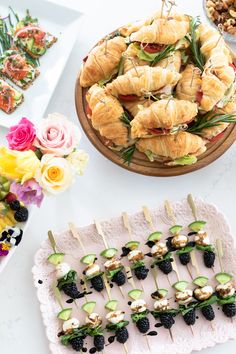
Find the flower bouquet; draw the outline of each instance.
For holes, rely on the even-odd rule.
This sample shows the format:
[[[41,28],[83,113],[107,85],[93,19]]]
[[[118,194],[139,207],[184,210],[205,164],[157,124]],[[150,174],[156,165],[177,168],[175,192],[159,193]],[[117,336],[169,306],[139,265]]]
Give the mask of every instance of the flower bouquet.
[[[10,128],[6,137],[8,142],[8,147],[0,146],[0,270],[1,268],[1,259],[6,256],[20,243],[23,233],[22,229],[23,223],[27,221],[29,214],[29,208],[33,205],[40,207],[45,195],[55,195],[64,191],[72,185],[75,179],[76,175],[82,175],[88,160],[88,154],[84,151],[78,149],[81,136],[79,128],[61,114],[55,113],[50,115],[35,125],[26,118],[22,118],[18,124]]]

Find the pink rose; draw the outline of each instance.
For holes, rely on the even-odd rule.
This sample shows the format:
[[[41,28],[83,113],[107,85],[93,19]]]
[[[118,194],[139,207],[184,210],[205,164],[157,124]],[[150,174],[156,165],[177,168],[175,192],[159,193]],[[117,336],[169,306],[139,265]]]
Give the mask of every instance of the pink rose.
[[[80,139],[81,135],[78,127],[70,121],[64,116],[57,113],[48,115],[48,118],[42,120],[38,125],[36,132],[36,137],[34,145],[41,150],[43,154],[54,154],[54,156],[60,157],[69,155],[79,144]]]
[[[34,139],[35,139],[35,128],[32,122],[31,122],[26,118],[22,118],[18,124],[14,126],[10,127],[9,131],[6,137],[8,141],[8,145],[10,149],[14,150],[23,151],[29,150],[32,148]]]

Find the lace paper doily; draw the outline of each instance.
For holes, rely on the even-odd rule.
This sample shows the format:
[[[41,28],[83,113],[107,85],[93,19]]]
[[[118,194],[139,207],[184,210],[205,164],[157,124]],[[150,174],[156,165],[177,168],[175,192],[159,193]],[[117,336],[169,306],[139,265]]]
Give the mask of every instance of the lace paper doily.
[[[167,354],[187,354],[194,350],[200,350],[207,347],[211,347],[218,343],[223,343],[230,339],[236,339],[236,318],[232,321],[224,316],[221,309],[214,305],[216,317],[212,324],[205,320],[199,310],[197,321],[193,328],[194,332],[194,337],[189,327],[185,325],[183,319],[179,316],[175,318],[176,323],[172,328],[174,342],[172,342],[168,330],[154,327],[155,321],[149,316],[152,329],[157,330],[158,335],[154,337],[148,337],[152,353]],[[47,262],[47,257],[53,252],[47,239],[42,244],[35,256],[35,264],[32,270],[42,315],[51,352],[55,354],[64,354],[75,353],[72,349],[62,346],[56,334],[61,331],[62,323],[56,318],[60,308],[54,297],[51,287],[55,280],[54,267]],[[212,245],[217,238],[221,238],[223,242],[224,255],[223,260],[224,271],[231,273],[236,279],[236,253],[232,236],[229,227],[225,218],[214,205],[207,204],[200,199],[195,200],[198,212],[198,218],[207,221],[206,231],[208,231]],[[81,275],[84,267],[79,261],[83,254],[77,240],[72,237],[71,233],[68,231],[63,233],[54,235],[57,243],[58,249],[67,254],[66,260]],[[120,248],[129,240],[129,235],[123,225],[121,216],[101,223],[104,232],[109,245]],[[102,240],[97,233],[94,224],[77,229],[87,253],[94,252],[98,254],[105,248]],[[142,211],[130,216],[130,222],[133,233],[134,239],[142,241],[142,249],[149,252],[144,243],[151,231],[142,213]],[[146,353],[148,349],[145,337],[140,334],[130,321],[129,329],[130,337],[127,345],[129,353],[138,354]],[[194,220],[186,200],[172,204],[178,224],[186,226]],[[164,206],[152,210],[153,222],[156,228],[164,232],[167,237],[171,223],[166,216]],[[149,295],[156,289],[150,271],[148,278],[142,282],[145,291],[143,296],[152,310],[153,302]],[[126,311],[128,320],[130,311],[128,304],[128,296],[124,299],[118,289],[114,286],[111,291],[112,297],[119,300],[119,308]],[[99,294],[95,292],[87,297],[98,302],[95,311],[105,316],[104,304],[108,300],[104,291],[104,298]],[[203,265],[201,252],[196,252],[201,274],[209,277],[209,283],[215,286],[214,273]],[[174,307],[173,293],[166,276],[158,273],[158,283],[160,287],[168,288],[172,304]],[[77,302],[79,306],[73,308],[73,316],[79,318],[83,324],[85,313],[79,309],[85,300],[81,299]],[[112,345],[105,347],[104,353],[116,353],[124,351],[123,346],[114,342]],[[181,265],[175,256],[181,279],[192,281],[185,267]],[[172,285],[176,280],[176,275],[173,271],[169,276]],[[217,258],[215,264],[215,272],[221,271]],[[127,284],[123,286],[124,294],[132,288]],[[92,341],[86,339],[86,346],[92,348]],[[63,303],[65,307],[71,307],[71,304],[66,304],[66,298],[63,297]],[[190,265],[192,276],[198,276]],[[140,288],[141,284],[135,279],[136,287]],[[187,227],[182,231],[187,233]],[[148,265],[150,260],[146,259]]]

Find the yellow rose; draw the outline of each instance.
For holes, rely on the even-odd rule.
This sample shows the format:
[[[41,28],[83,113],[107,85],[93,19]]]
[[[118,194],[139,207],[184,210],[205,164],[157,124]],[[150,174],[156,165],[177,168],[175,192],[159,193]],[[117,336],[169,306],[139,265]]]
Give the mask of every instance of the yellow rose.
[[[22,152],[20,151],[10,150],[4,147],[0,147],[0,175],[4,176],[7,178],[15,180],[23,183],[28,180],[35,177],[36,172],[40,167],[40,161],[32,150]]]
[[[74,170],[70,164],[65,158],[57,157],[51,154],[46,154],[42,157],[41,162],[40,171],[38,171],[36,178],[38,182],[45,192],[52,194],[57,194],[67,189],[74,181]]]

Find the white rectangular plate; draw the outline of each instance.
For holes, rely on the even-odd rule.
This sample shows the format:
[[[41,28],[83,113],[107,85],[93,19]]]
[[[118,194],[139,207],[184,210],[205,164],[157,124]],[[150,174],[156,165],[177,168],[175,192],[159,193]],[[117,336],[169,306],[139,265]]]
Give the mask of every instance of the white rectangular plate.
[[[200,312],[197,314],[198,318],[193,328],[194,336],[192,334],[190,328],[186,325],[181,317],[177,316],[172,331],[174,340],[172,343],[168,329],[154,327],[155,321],[149,316],[151,323],[151,329],[159,331],[157,336],[148,338],[152,353],[167,354],[187,354],[194,350],[200,350],[204,348],[213,346],[218,343],[222,343],[230,339],[236,339],[236,318],[232,321],[224,316],[221,309],[214,305],[214,309],[216,316],[212,324],[205,320]],[[56,334],[61,331],[62,323],[56,317],[61,308],[55,300],[51,286],[55,281],[55,274],[54,267],[47,262],[47,258],[52,251],[49,242],[45,240],[35,256],[35,264],[32,270],[43,319],[46,329],[47,336],[50,343],[50,349],[53,354],[64,354],[73,353],[72,349],[62,346]],[[233,244],[233,239],[224,216],[213,205],[204,203],[199,198],[196,202],[198,212],[198,219],[207,221],[206,230],[209,234],[212,245],[218,237],[222,239],[224,252],[223,263],[224,270],[236,276],[236,251]],[[79,260],[83,254],[77,240],[73,238],[70,231],[55,235],[59,251],[67,253],[66,260],[81,276],[83,268]],[[120,249],[130,239],[123,225],[122,218],[118,217],[101,223],[109,245]],[[98,254],[105,248],[101,239],[97,233],[94,224],[78,229],[87,253],[94,253]],[[144,245],[151,232],[142,212],[130,216],[131,227],[133,231],[134,239],[142,242],[141,248],[145,252],[149,252],[148,247]],[[128,327],[130,336],[127,345],[129,354],[143,354],[149,352],[145,338],[137,330],[131,322]],[[188,230],[186,226],[194,220],[186,200],[173,204],[178,224],[184,225],[183,234],[187,234]],[[164,233],[164,238],[168,237],[168,230],[170,226],[170,222],[166,216],[163,206],[151,211],[155,227]],[[145,291],[143,297],[147,301],[149,310],[153,308],[154,301],[149,296],[155,289],[153,278],[149,272],[148,278],[142,282]],[[111,290],[111,296],[119,301],[119,309],[125,310],[127,319],[129,319],[130,310],[128,304],[128,296],[123,298],[115,285]],[[108,300],[104,291],[105,300],[100,294],[95,292],[88,296],[89,301],[97,301],[96,311],[105,317],[104,304]],[[203,265],[201,252],[196,251],[201,274],[209,277],[209,284],[216,286],[212,269],[208,269]],[[158,282],[160,287],[169,289],[169,296],[172,306],[176,308],[172,290],[165,275],[158,273]],[[106,346],[104,352],[108,354],[125,352],[123,346],[115,341],[112,345]],[[186,267],[181,265],[175,255],[181,279],[188,280],[191,288],[191,279]],[[85,300],[81,299],[77,301],[78,307],[73,307],[73,315],[84,322],[85,314],[78,309]],[[172,285],[177,280],[175,273],[171,272],[168,276]],[[123,290],[125,294],[131,289],[130,284],[124,284]],[[214,271],[219,272],[220,268],[218,259],[216,259]],[[86,340],[88,348],[92,347],[91,339]],[[66,299],[63,295],[63,303],[66,308],[72,306],[65,303]],[[193,277],[198,276],[190,266]],[[140,283],[135,279],[136,287],[141,287]],[[147,257],[147,264],[152,263]],[[102,264],[99,256],[98,263]],[[105,319],[103,325],[105,326]]]
[[[49,32],[58,38],[58,41],[47,51],[45,55],[40,58],[40,75],[30,87],[25,91],[23,91],[25,98],[24,102],[11,114],[7,114],[0,110],[0,126],[9,127],[17,123],[21,117],[26,117],[34,122],[43,117],[51,97],[65,66],[77,37],[78,29],[78,21],[81,14],[76,11],[50,2],[45,0],[38,1],[26,0],[1,0],[0,7],[0,15],[3,17],[9,14],[9,5],[18,13],[20,18],[25,14],[25,10],[29,9],[33,17],[37,17],[42,28]]]

